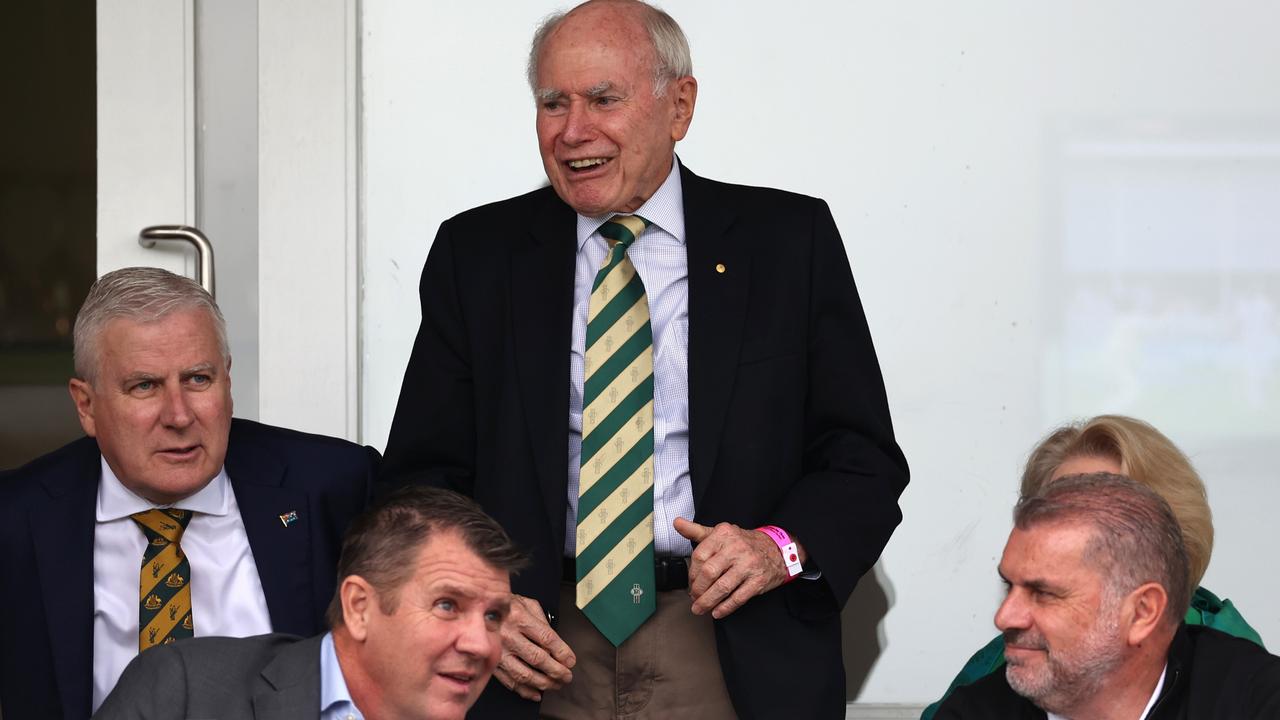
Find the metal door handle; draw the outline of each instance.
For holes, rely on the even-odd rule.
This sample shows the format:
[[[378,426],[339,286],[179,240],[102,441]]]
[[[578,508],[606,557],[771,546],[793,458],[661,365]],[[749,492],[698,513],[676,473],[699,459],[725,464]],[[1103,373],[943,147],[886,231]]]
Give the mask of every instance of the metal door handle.
[[[157,242],[173,242],[188,243],[196,249],[196,273],[199,283],[211,296],[215,296],[213,248],[209,240],[198,228],[182,225],[161,225],[144,228],[139,234],[139,244],[145,248],[153,248]]]

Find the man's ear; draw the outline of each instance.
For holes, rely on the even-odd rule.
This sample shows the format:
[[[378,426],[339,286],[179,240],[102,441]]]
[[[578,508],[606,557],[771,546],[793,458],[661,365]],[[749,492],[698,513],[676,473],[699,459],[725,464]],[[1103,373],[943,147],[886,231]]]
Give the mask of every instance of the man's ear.
[[[357,575],[349,575],[342,580],[339,590],[343,616],[343,624],[348,634],[357,642],[362,642],[367,638],[371,612],[380,612],[378,606],[376,592],[372,585],[362,577]]]
[[[1159,583],[1149,582],[1132,591],[1126,600],[1130,622],[1127,632],[1129,645],[1135,647],[1140,645],[1162,626],[1164,613],[1168,605],[1168,596],[1164,588]]]
[[[681,141],[686,135],[692,120],[696,103],[697,89],[697,80],[691,76],[685,76],[671,81],[667,91],[668,96],[673,104],[672,133],[673,142]]]
[[[69,382],[68,389],[76,409],[79,421],[86,435],[90,437],[96,437],[96,423],[94,415],[94,390],[90,383],[78,378],[72,378]]]

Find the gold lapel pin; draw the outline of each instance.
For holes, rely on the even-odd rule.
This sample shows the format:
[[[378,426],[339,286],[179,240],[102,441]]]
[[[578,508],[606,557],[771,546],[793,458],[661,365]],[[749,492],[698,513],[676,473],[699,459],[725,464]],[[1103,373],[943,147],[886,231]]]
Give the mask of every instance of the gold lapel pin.
[[[715,267],[717,273],[723,274],[726,270],[726,266],[722,263],[718,263]]]

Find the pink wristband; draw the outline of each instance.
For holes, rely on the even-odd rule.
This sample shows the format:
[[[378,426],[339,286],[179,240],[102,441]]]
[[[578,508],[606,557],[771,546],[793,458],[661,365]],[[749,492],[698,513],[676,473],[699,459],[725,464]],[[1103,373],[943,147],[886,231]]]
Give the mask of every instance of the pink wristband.
[[[781,528],[771,525],[755,528],[772,539],[780,549],[789,575],[787,582],[793,581],[803,570],[799,557],[796,543],[792,540],[787,532]]]

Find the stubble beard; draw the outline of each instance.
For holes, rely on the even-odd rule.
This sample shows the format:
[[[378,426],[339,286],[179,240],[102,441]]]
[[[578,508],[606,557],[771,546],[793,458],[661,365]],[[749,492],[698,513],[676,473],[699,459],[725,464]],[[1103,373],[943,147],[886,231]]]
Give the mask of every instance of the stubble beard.
[[[1040,668],[1035,669],[1019,661],[1007,662],[1006,677],[1012,689],[1045,711],[1061,715],[1084,702],[1091,700],[1112,672],[1123,661],[1124,645],[1118,635],[1119,616],[1117,607],[1101,614],[1098,621],[1076,647],[1056,650],[1048,647],[1042,636],[1033,632],[1006,633],[1006,641],[1025,647],[1039,648],[1046,651],[1045,661]]]

